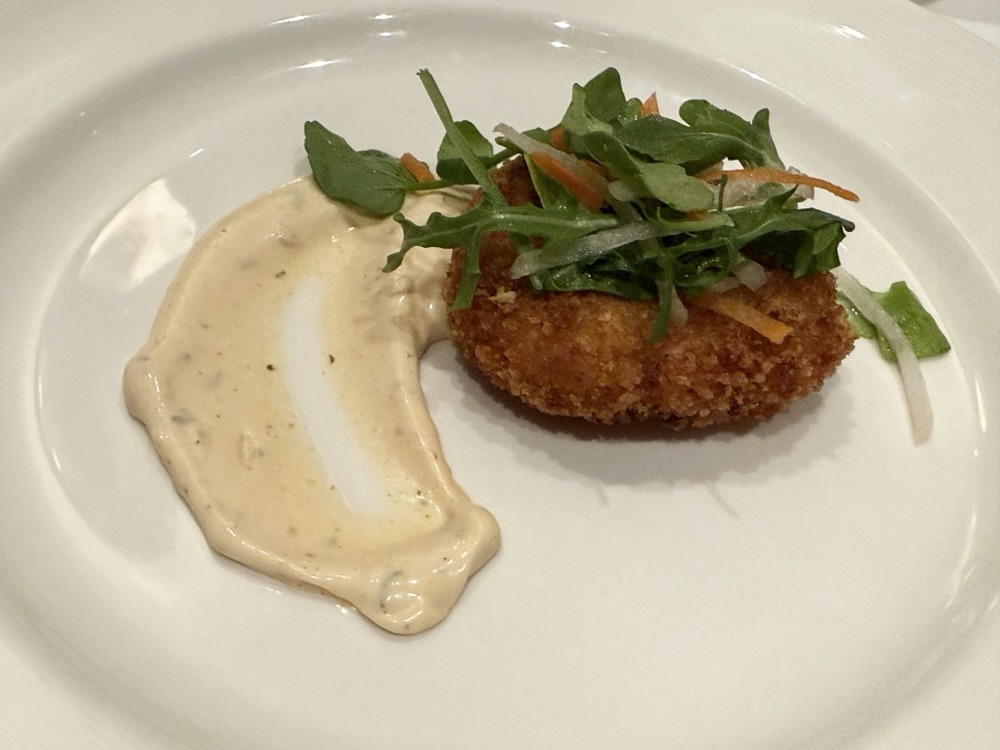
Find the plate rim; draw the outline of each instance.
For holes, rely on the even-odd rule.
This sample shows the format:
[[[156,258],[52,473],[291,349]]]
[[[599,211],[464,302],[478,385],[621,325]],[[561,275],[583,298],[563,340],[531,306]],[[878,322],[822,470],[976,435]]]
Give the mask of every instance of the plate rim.
[[[16,150],[17,144],[22,140],[24,130],[18,128],[22,127],[9,128],[9,120],[5,121],[2,115],[0,115],[0,167],[4,166],[4,158],[10,150]],[[970,239],[969,243],[971,247],[982,253],[983,262],[994,272],[993,282],[997,289],[1000,289],[1000,275],[997,275],[1000,268],[1000,264],[994,265],[1000,256],[999,252],[996,257],[988,255],[990,248],[985,244],[974,234]],[[0,104],[5,103],[5,94],[8,96],[7,101],[16,104],[24,99],[18,98],[24,95],[24,92],[19,92],[18,87],[23,81],[19,81],[12,85],[8,84],[0,87]],[[18,664],[20,654],[14,651],[11,651],[5,637],[0,640],[0,644],[5,649],[0,652],[0,657],[5,657],[9,664]],[[848,1],[836,3],[836,7],[842,9],[852,9],[857,10],[858,7],[864,8],[864,2],[852,2]],[[17,687],[18,693],[26,685],[31,685],[30,670],[21,673],[18,679],[22,680],[22,684]],[[897,12],[905,14],[911,11],[903,11],[904,7],[909,8],[911,7],[908,3],[898,2],[895,7],[891,4],[886,6],[886,8],[895,9],[891,12]],[[505,5],[506,8],[514,7],[518,9],[536,8],[536,3],[518,2],[513,5]],[[371,3],[350,3],[351,12],[371,8]],[[597,2],[589,2],[584,4],[590,12],[595,12],[598,6]],[[6,683],[0,686],[9,691],[8,693],[0,692],[0,695],[13,695],[13,691]],[[95,5],[95,2],[83,2],[73,6],[75,8]],[[820,3],[813,3],[808,7],[808,13],[819,7]],[[935,31],[941,31],[936,28],[937,23],[932,23],[927,19],[923,19],[931,28],[935,28]],[[259,16],[255,16],[251,13],[247,13],[247,18],[256,18],[257,20],[250,23],[260,23]],[[264,11],[264,3],[259,3],[256,9],[260,14]],[[453,7],[451,3],[436,4],[434,7]],[[769,7],[778,7],[784,4],[791,7],[793,3],[776,3]],[[16,676],[18,673],[18,668],[14,667],[12,671]],[[25,692],[31,692],[35,689],[29,686]],[[0,617],[0,625],[4,625],[4,618]],[[26,7],[32,4],[25,2],[21,4]],[[969,40],[964,38],[965,32],[962,32],[964,42]],[[409,7],[410,4],[402,3],[403,6]],[[3,36],[3,32],[0,30],[0,40]],[[676,3],[682,7],[685,3]],[[27,11],[25,11],[26,15],[23,17],[28,18]],[[959,226],[958,219],[955,226]],[[995,618],[1000,622],[1000,617]],[[801,8],[797,4],[795,8]],[[0,593],[3,593],[3,589],[0,589]],[[492,3],[499,6],[499,3]],[[196,5],[192,1],[191,5]],[[462,4],[457,4],[456,8]],[[33,83],[38,79],[33,79]],[[39,108],[39,112],[44,111]],[[37,23],[36,20],[31,23]],[[12,28],[18,28],[16,25]],[[337,10],[338,13],[343,11]],[[912,16],[916,18],[919,16]],[[136,739],[132,737],[129,739]]]

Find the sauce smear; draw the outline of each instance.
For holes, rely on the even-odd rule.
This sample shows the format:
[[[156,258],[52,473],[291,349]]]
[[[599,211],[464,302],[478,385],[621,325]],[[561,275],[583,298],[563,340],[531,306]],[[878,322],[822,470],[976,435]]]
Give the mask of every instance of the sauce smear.
[[[419,633],[447,616],[471,576],[494,555],[499,546],[499,529],[491,513],[473,503],[452,478],[419,386],[418,359],[428,345],[447,336],[446,311],[439,292],[451,252],[434,248],[414,248],[401,268],[390,275],[380,272],[387,254],[399,248],[402,232],[394,220],[371,218],[327,199],[310,179],[300,179],[257,198],[221,221],[196,244],[167,293],[146,344],[127,364],[123,383],[128,411],[145,424],[178,492],[184,497],[214,550],[274,578],[322,589],[350,603],[377,625],[395,633]],[[466,194],[437,192],[409,197],[403,212],[420,223],[433,211],[456,214],[468,204]]]

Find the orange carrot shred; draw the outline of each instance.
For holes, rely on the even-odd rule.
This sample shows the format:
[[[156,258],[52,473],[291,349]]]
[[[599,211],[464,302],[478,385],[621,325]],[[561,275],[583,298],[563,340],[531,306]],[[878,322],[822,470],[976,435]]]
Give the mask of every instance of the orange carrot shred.
[[[759,333],[773,343],[780,344],[792,330],[790,326],[781,321],[769,316],[748,304],[728,295],[709,292],[704,292],[699,295],[688,298],[689,303],[704,308],[733,319]]]
[[[408,172],[419,182],[432,182],[435,178],[428,165],[407,151],[400,158],[401,165]]]
[[[553,128],[549,133],[550,139],[553,147],[560,151],[568,152],[568,150],[565,138],[565,129],[561,125]]]
[[[859,202],[859,196],[855,193],[826,180],[806,175],[773,168],[759,167],[757,168],[728,170],[715,177],[725,175],[731,177],[742,177],[759,182],[774,182],[786,184],[806,185],[825,190],[843,199],[854,202]]]
[[[541,151],[531,154],[531,158],[540,169],[553,179],[565,187],[587,208],[592,211],[599,211],[604,203],[604,198],[598,190],[582,176],[572,171],[552,155]]]
[[[722,163],[720,162],[694,175],[697,178],[707,182],[715,183],[719,181],[723,173]]]
[[[585,159],[583,159],[579,162],[584,166],[604,180],[607,180],[609,173],[608,169],[603,165],[597,162],[592,161]]]
[[[652,92],[649,96],[641,105],[639,111],[639,116],[660,115],[656,92]]]

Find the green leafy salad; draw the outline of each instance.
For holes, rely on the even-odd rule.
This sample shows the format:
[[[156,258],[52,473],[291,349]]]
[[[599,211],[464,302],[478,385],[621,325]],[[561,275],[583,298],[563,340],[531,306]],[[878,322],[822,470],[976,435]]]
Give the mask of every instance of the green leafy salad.
[[[574,85],[566,112],[555,126],[519,131],[505,124],[495,126],[496,140],[488,139],[472,122],[454,119],[433,75],[422,69],[418,75],[445,130],[436,158],[436,176],[411,154],[395,156],[376,150],[355,150],[341,137],[314,120],[305,123],[305,147],[316,183],[331,198],[383,217],[392,215],[404,230],[401,247],[386,260],[385,272],[397,269],[412,246],[465,248],[464,263],[453,309],[470,305],[479,279],[479,247],[484,234],[501,229],[510,235],[519,254],[510,269],[511,278],[526,278],[534,289],[556,292],[600,291],[631,299],[657,301],[658,313],[650,336],[653,342],[665,334],[681,303],[678,291],[694,297],[732,276],[748,285],[761,265],[783,267],[797,277],[835,270],[849,316],[859,334],[879,339],[884,355],[891,360],[933,356],[950,348],[934,320],[902,281],[884,294],[874,294],[859,284],[846,283],[838,252],[842,240],[855,226],[847,219],[803,204],[817,188],[854,202],[858,197],[843,188],[785,166],[771,136],[768,109],[761,109],[750,120],[700,99],[681,103],[676,120],[660,114],[653,95],[645,101],[626,97],[618,71],[609,67],[584,84]],[[400,213],[406,193],[466,184],[480,189],[481,199],[460,216],[431,215],[424,225],[416,225]],[[490,169],[519,154],[524,156],[540,204],[509,205],[490,175]]]

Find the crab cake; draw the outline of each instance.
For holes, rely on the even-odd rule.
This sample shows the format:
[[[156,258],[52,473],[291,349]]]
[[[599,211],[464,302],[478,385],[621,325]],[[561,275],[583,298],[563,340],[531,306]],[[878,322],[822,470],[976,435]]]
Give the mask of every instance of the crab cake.
[[[466,359],[492,383],[543,413],[575,417],[606,424],[655,418],[676,429],[717,425],[739,420],[767,418],[787,408],[791,402],[817,390],[854,346],[855,334],[836,298],[835,280],[828,272],[795,279],[784,269],[768,268],[767,281],[755,291],[740,286],[724,294],[786,324],[791,331],[777,344],[739,321],[690,303],[685,323],[672,325],[660,340],[650,344],[650,332],[657,314],[657,302],[631,300],[600,292],[538,292],[524,279],[511,280],[508,270],[517,253],[505,232],[487,234],[480,247],[481,278],[470,307],[449,312],[449,324],[454,341]],[[526,168],[519,160],[500,167],[494,178],[511,204],[536,200]],[[444,285],[445,301],[454,301],[465,251],[456,249]]]

